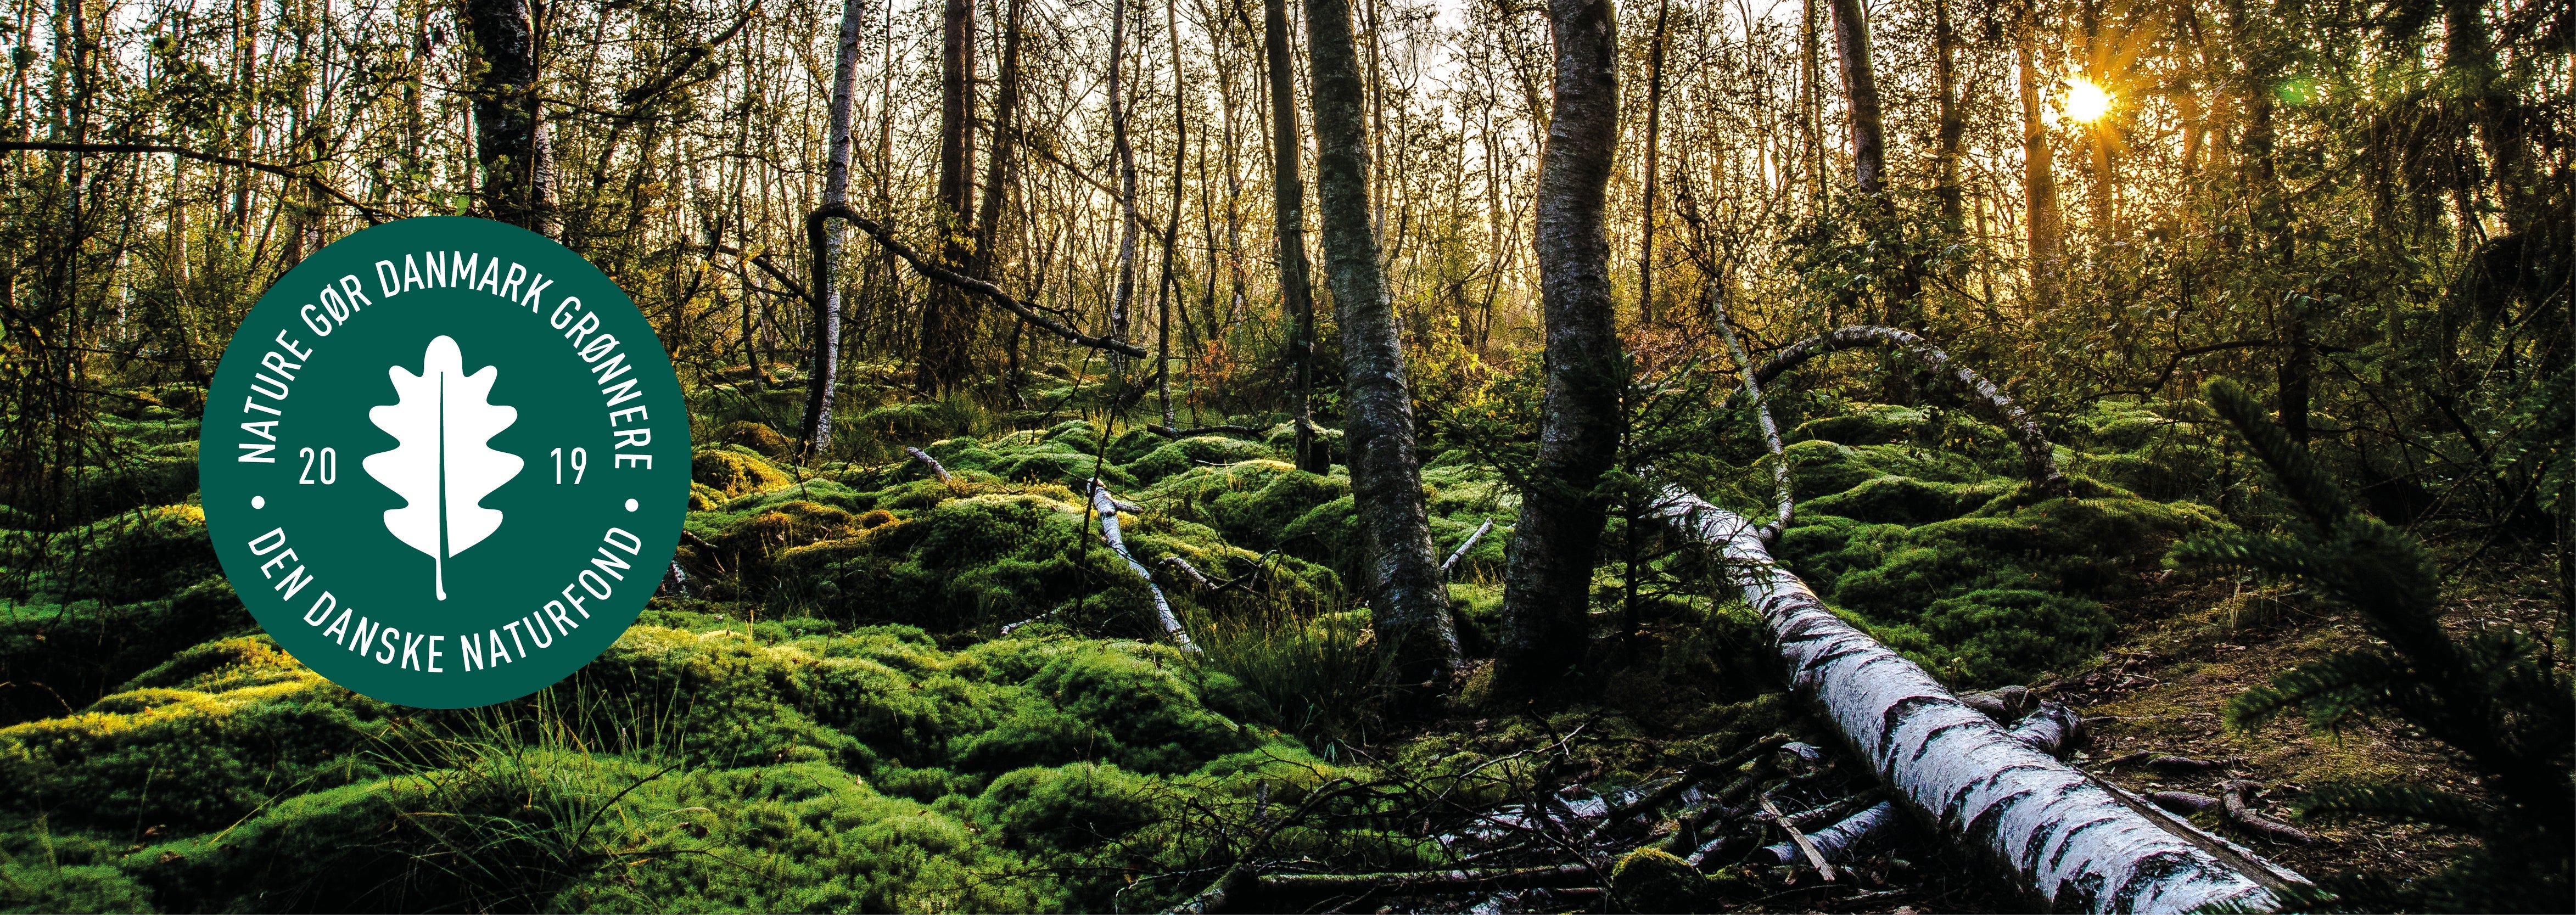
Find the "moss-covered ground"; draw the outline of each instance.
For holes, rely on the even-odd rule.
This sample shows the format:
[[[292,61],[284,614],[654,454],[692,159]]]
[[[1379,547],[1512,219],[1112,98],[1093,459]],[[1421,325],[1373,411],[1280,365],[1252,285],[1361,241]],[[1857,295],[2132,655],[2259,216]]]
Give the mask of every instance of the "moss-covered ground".
[[[1774,731],[1830,746],[1834,738],[1782,693],[1755,620],[1717,588],[1698,552],[1616,523],[1599,588],[1595,674],[1581,693],[1526,707],[1493,705],[1476,670],[1442,707],[1388,714],[1367,632],[1347,475],[1302,473],[1284,460],[1287,428],[1175,440],[1080,418],[936,438],[990,420],[952,401],[868,411],[848,432],[922,444],[950,479],[890,449],[884,462],[795,464],[792,443],[765,425],[715,408],[702,419],[682,561],[690,590],[656,598],[635,627],[577,677],[519,702],[454,713],[387,706],[325,682],[261,635],[216,571],[194,500],[194,420],[162,406],[116,421],[121,457],[84,473],[95,513],[59,533],[6,530],[0,656],[0,905],[11,910],[293,910],[468,909],[993,911],[1158,909],[1195,893],[1249,848],[1317,870],[1364,872],[1450,866],[1440,824],[1554,783],[1608,791],[1725,754]],[[2076,495],[2040,499],[2013,477],[2018,459],[1996,429],[1947,410],[1815,401],[1791,410],[1799,516],[1779,553],[1836,607],[1959,688],[2032,683],[2097,719],[2093,759],[2138,749],[2247,758],[2242,767],[2286,797],[2308,779],[2356,773],[2441,777],[2443,758],[2398,730],[2362,729],[2335,743],[2284,724],[2247,734],[2221,730],[2218,709],[2245,686],[2355,633],[2278,590],[2177,576],[2160,559],[2178,537],[2240,523],[2248,508],[2223,504],[2237,460],[2162,406],[2085,414],[2060,446]],[[1733,875],[1726,891],[1656,889],[1658,859],[1628,862],[1627,907],[2009,908],[2012,898],[1936,849],[1913,849],[1822,895],[1792,873]],[[1490,647],[1515,494],[1475,448],[1433,446],[1424,473],[1435,545],[1445,556],[1487,520],[1497,526],[1463,557],[1451,592],[1470,653]],[[1121,518],[1130,549],[1153,569],[1206,653],[1190,657],[1160,641],[1141,581],[1103,545],[1079,488],[1096,477],[1139,510]],[[2446,853],[2442,838],[2361,826],[2324,830],[2322,847],[2272,850],[2302,868],[2428,868]],[[1758,505],[1766,458],[1739,441],[1697,470],[1718,496]]]

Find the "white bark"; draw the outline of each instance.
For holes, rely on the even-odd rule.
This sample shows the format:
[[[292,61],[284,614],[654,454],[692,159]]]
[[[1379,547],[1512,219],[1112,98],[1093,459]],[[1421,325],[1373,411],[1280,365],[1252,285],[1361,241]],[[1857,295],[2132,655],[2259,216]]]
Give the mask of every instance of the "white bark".
[[[1493,526],[1493,520],[1487,519],[1441,564],[1440,570],[1444,576],[1450,575],[1455,566],[1463,557]]]
[[[1183,557],[1175,555],[1165,557],[1164,562],[1178,569],[1195,581],[1203,588],[1213,591],[1218,587],[1214,582],[1197,569]]]
[[[951,476],[941,463],[932,456],[917,447],[906,446],[905,450],[912,458],[924,464],[941,484],[946,485],[951,483]]]
[[[2161,828],[2055,758],[2028,745],[1957,698],[1919,667],[1834,615],[1801,580],[1774,561],[1750,521],[1671,487],[1656,511],[1700,541],[1719,547],[1744,598],[1764,619],[1798,692],[1821,706],[1859,757],[1869,761],[1896,801],[1953,840],[1965,842],[2008,870],[2023,889],[2050,910],[2109,912],[2181,912],[2219,905],[2269,910],[2279,902],[2260,882]]]
[[[1149,590],[1159,622],[1175,645],[1185,652],[1196,654],[1201,651],[1192,641],[1159,587],[1153,581],[1149,570],[1134,559],[1125,546],[1118,521],[1119,505],[1110,495],[1105,486],[1096,481],[1092,485],[1091,504],[1098,516],[1105,541],[1145,583]]]
[[[1870,347],[1891,349],[1911,359],[1932,375],[1951,377],[1992,410],[2021,447],[2028,480],[2051,493],[2064,493],[2067,483],[2056,464],[2052,447],[2033,419],[1996,386],[1915,334],[1896,328],[1853,325],[1804,339],[1778,352],[1749,377],[1748,382],[1769,383],[1780,374],[1811,359],[1845,349]]]
[[[1745,394],[1749,401],[1773,461],[1776,509],[1776,519],[1759,532],[1760,538],[1769,543],[1791,524],[1794,518],[1793,487],[1781,437],[1761,390],[1748,356],[1731,329],[1731,320],[1725,313],[1722,303],[1715,303],[1718,309],[1717,324],[1726,345],[1737,366]]]
[[[1892,802],[1882,802],[1807,837],[1827,862],[1842,862],[1858,850],[1907,825]],[[2054,702],[2041,702],[2039,707],[2012,724],[2007,732],[2012,738],[2060,760],[2072,749],[2081,728],[2080,718],[2067,708]],[[1781,842],[1756,851],[1749,859],[1757,863],[1783,864],[1795,863],[1796,847]],[[1991,711],[1979,710],[1992,718]]]

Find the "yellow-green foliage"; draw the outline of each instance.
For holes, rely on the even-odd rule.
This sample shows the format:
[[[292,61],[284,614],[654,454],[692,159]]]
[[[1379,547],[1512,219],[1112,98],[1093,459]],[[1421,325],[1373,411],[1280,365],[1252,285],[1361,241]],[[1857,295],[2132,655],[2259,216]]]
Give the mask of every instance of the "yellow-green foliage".
[[[879,794],[841,770],[813,763],[678,772],[643,761],[554,750],[516,751],[496,746],[465,755],[456,765],[293,798],[227,832],[144,849],[136,876],[173,907],[344,911],[421,907],[423,899],[481,908],[607,911],[1030,911],[1064,907],[1068,889],[1056,879],[1020,876],[1032,863],[1000,847],[957,811]]]
[[[698,449],[692,459],[692,480],[728,498],[757,494],[782,488],[794,482],[792,477],[752,450],[735,445]]]
[[[288,656],[264,635],[217,640],[182,652],[79,713],[0,728],[0,809],[23,813],[48,813],[57,824],[133,828],[136,823],[184,831],[223,827],[270,799],[377,776],[376,765],[350,753],[383,733],[392,709],[331,684]]]
[[[1674,912],[1697,911],[1718,894],[1718,878],[1703,875],[1685,861],[1650,844],[1630,852],[1617,861],[1611,875],[1611,888],[1625,905],[1638,912]]]
[[[116,868],[97,865],[65,865],[38,857],[23,861],[14,855],[0,859],[0,910],[12,912],[60,912],[149,913],[159,911],[151,905],[149,892]]]
[[[218,641],[184,652],[79,714],[0,729],[0,816],[23,824],[40,815],[74,836],[136,829],[188,837],[126,854],[100,851],[71,865],[114,864],[29,884],[26,899],[111,907],[145,897],[114,877],[127,874],[164,909],[390,908],[436,898],[495,908],[1013,910],[1111,906],[1120,867],[1169,868],[1206,849],[1206,838],[1175,826],[1171,805],[1183,792],[1235,797],[1254,779],[1290,786],[1325,770],[1299,747],[1232,721],[1208,703],[1247,707],[1251,700],[1226,674],[1200,669],[1166,646],[1074,639],[1003,639],[945,652],[918,628],[880,627],[843,632],[805,620],[699,630],[639,624],[569,683],[492,711],[402,715],[324,682],[260,636]]]
[[[716,432],[714,441],[721,444],[740,446],[774,459],[784,459],[793,456],[798,446],[796,441],[787,437],[764,423],[746,420],[729,423]]]

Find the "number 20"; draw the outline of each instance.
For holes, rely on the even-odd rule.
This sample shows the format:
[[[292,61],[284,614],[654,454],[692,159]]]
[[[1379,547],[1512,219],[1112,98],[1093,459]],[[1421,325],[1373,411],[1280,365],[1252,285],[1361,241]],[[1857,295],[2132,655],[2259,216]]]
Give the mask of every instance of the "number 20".
[[[306,446],[299,452],[305,463],[303,472],[299,479],[300,485],[314,485],[317,481],[324,486],[336,483],[337,469],[336,449],[327,447],[318,450]]]

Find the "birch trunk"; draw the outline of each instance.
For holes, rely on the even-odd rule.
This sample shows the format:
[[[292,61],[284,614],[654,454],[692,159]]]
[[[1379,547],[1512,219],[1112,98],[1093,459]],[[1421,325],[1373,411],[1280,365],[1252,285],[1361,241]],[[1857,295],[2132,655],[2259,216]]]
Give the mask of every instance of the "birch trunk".
[[[1861,194],[1874,195],[1881,191],[1884,166],[1884,144],[1880,99],[1874,76],[1871,41],[1862,0],[1831,0],[1837,51],[1852,135],[1855,180]]]
[[[812,354],[802,435],[808,453],[818,453],[830,447],[839,358],[841,294],[836,282],[835,264],[844,244],[844,228],[828,224],[835,210],[846,212],[853,142],[852,121],[863,9],[861,0],[846,0],[837,38],[835,75],[829,115],[827,165],[821,207],[807,218],[808,245],[812,255],[811,299],[813,328]]]
[[[1751,522],[1673,487],[1655,513],[1721,552],[1744,599],[1759,612],[1788,668],[1793,689],[1820,706],[1858,756],[1869,761],[1896,801],[1953,840],[1964,842],[2007,870],[2024,891],[2051,911],[2178,912],[2222,905],[2269,910],[2279,902],[2261,883],[2153,822],[2075,771],[1959,700],[1916,665],[1843,621],[1768,553]]]
[[[1841,350],[1868,347],[1894,349],[1929,373],[1954,379],[1969,394],[1988,407],[2017,441],[2024,458],[2026,478],[2050,494],[2064,494],[2068,484],[2055,462],[2053,447],[2032,417],[1994,385],[1966,366],[1955,362],[1946,353],[1910,332],[1887,327],[1853,326],[1804,339],[1778,352],[1751,375],[1755,385],[1768,384],[1781,374],[1813,358]]]
[[[1449,614],[1446,588],[1433,551],[1415,451],[1413,416],[1405,360],[1380,267],[1380,250],[1371,222],[1368,180],[1370,158],[1364,92],[1347,0],[1307,0],[1309,50],[1318,146],[1317,179],[1325,259],[1344,352],[1347,458],[1365,552],[1374,628],[1392,683],[1442,682],[1460,661],[1461,652]]]
[[[539,22],[532,0],[469,0],[463,7],[463,19],[485,68],[472,93],[478,159],[483,169],[483,198],[494,218],[553,238],[562,234],[555,190],[555,164],[549,135],[542,120]]]
[[[1133,150],[1127,127],[1125,91],[1123,77],[1127,16],[1125,0],[1113,0],[1111,7],[1113,18],[1110,51],[1111,60],[1106,89],[1116,163],[1121,226],[1107,338],[1122,341],[1127,337],[1135,284],[1136,244],[1142,221],[1136,206],[1137,177]],[[1124,373],[1124,360],[1112,355],[1113,373]]]
[[[1546,688],[1581,659],[1588,648],[1590,583],[1606,518],[1606,500],[1594,491],[1615,460],[1621,423],[1622,374],[1602,214],[1618,133],[1615,12],[1610,0],[1552,0],[1549,12],[1556,51],[1554,93],[1537,194],[1536,243],[1546,330],[1547,403],[1535,465],[1509,548],[1502,613],[1505,624],[1494,683],[1500,689],[1525,693]]]
[[[1163,591],[1153,581],[1150,571],[1132,556],[1124,543],[1118,516],[1121,507],[1104,486],[1095,480],[1091,484],[1091,507],[1098,517],[1105,542],[1146,585],[1160,625],[1175,645],[1186,653],[1198,655],[1201,651],[1190,638],[1169,603]]]

